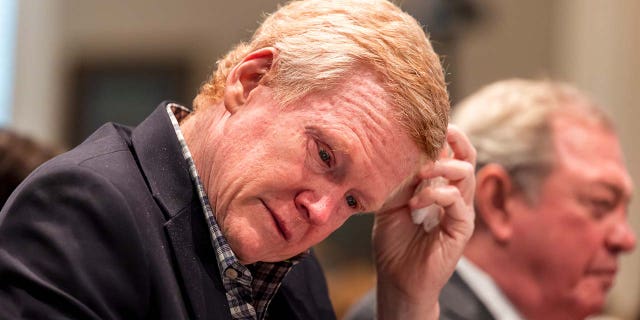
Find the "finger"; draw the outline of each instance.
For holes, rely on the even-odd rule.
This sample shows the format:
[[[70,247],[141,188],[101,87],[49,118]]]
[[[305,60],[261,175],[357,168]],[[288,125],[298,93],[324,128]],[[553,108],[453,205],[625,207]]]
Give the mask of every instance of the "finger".
[[[475,167],[476,159],[476,151],[467,137],[461,130],[454,125],[450,124],[448,128],[447,137],[447,141],[455,159],[466,161],[470,163]]]
[[[438,161],[430,171],[421,171],[419,177],[428,181],[433,181],[437,179],[444,179],[448,180],[448,184],[458,187],[466,202],[471,204],[475,188],[475,181],[474,168],[470,163],[463,161],[450,159],[448,160]]]
[[[465,204],[461,198],[457,198],[450,206],[444,208],[445,215],[443,215],[441,219],[442,223],[447,229],[452,230],[449,228],[457,228],[453,225],[460,223],[463,225],[469,225],[473,226],[474,216],[474,211],[469,209]]]
[[[474,221],[473,212],[463,200],[458,189],[452,186],[441,186],[443,187],[431,188],[425,188],[425,190],[415,197],[411,199],[410,204],[413,211],[419,208],[427,207],[432,205],[442,207],[447,217],[443,217],[439,220],[445,219],[456,222],[465,222]]]
[[[418,175],[420,179],[430,179],[436,177],[442,177],[450,181],[456,181],[470,178],[474,176],[474,166],[470,163],[465,161],[450,159],[436,161],[433,166],[420,168],[421,169]]]
[[[438,159],[443,159],[452,158],[452,151],[447,142],[445,141],[444,145],[443,146],[440,151],[439,156],[438,154]]]
[[[439,188],[438,191],[433,193],[433,204],[440,206],[444,209],[445,215],[441,220],[446,219],[450,222],[466,222],[473,221],[473,210],[470,210],[459,194],[458,189],[454,188]]]
[[[458,199],[462,199],[460,191],[457,187],[450,185],[446,185],[442,186],[430,186],[425,188],[416,194],[409,202],[410,208],[413,210],[426,207],[433,204],[436,204],[442,207],[447,207],[453,204]]]

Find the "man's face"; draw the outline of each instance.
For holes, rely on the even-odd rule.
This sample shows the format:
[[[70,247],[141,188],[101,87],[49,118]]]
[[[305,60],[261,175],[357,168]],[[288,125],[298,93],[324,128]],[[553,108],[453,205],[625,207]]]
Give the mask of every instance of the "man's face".
[[[207,191],[220,226],[235,253],[244,264],[258,261],[280,261],[295,256],[324,239],[354,213],[377,210],[387,196],[403,179],[417,170],[422,155],[415,144],[388,115],[388,100],[382,88],[371,73],[361,72],[346,80],[334,90],[321,94],[312,95],[284,109],[274,102],[271,88],[259,86],[251,92],[245,105],[229,117],[223,130],[223,139],[211,152],[211,177],[205,177]]]
[[[564,319],[581,319],[588,315],[600,311],[605,301],[606,293],[612,285],[618,268],[618,254],[634,249],[635,236],[627,222],[627,208],[632,188],[629,175],[624,165],[622,153],[616,135],[596,125],[561,117],[552,122],[554,133],[554,146],[557,158],[556,166],[542,185],[537,203],[532,206],[522,206],[514,232],[514,259],[539,287],[534,299],[552,310],[554,314]]]

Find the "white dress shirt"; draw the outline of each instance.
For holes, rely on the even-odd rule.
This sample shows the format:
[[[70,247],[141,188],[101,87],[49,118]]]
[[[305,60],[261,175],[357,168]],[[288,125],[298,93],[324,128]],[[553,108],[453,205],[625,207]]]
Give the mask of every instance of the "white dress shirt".
[[[516,309],[515,307],[502,292],[490,276],[483,271],[466,258],[462,257],[457,264],[456,270],[461,277],[490,312],[495,319],[500,320],[522,320],[524,319]]]

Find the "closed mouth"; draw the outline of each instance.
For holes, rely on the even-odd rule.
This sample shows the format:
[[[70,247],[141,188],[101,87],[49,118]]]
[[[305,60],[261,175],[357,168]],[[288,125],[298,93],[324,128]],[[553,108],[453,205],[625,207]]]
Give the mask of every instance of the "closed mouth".
[[[595,269],[589,270],[589,274],[596,276],[610,277],[614,277],[616,275],[617,271],[617,269],[615,268],[604,268],[602,269]]]
[[[611,262],[594,263],[590,266],[587,269],[587,273],[598,276],[615,276],[618,270],[618,267],[616,262],[610,261]]]
[[[617,271],[616,266],[611,268],[595,268],[588,271],[587,274],[590,277],[597,279],[602,282],[602,288],[605,290],[609,290],[613,285]]]
[[[290,238],[290,234],[288,230],[286,228],[283,221],[280,218],[261,198],[260,201],[270,214],[279,232],[284,239],[288,241]]]

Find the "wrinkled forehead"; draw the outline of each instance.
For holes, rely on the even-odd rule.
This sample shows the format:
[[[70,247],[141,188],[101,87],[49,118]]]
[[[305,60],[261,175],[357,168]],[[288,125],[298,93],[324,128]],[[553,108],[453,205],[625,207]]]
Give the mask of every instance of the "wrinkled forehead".
[[[630,193],[633,187],[631,179],[626,167],[623,153],[617,134],[610,129],[593,121],[585,121],[578,118],[562,117],[552,121],[553,131],[554,148],[559,165],[570,170],[579,171],[581,175],[594,181],[600,181],[616,185]]]
[[[605,161],[623,164],[624,160],[621,148],[616,133],[596,123],[585,121],[578,118],[560,117],[552,121],[554,148],[559,157],[575,158],[575,160],[596,161]]]
[[[340,84],[330,89],[310,94],[302,99],[297,104],[300,111],[304,113],[307,118],[321,126],[331,129],[345,129],[353,134],[367,147],[374,142],[384,144],[389,143],[391,139],[403,134],[404,128],[399,125],[397,107],[374,72],[365,67],[354,69],[354,74],[342,80]]]

